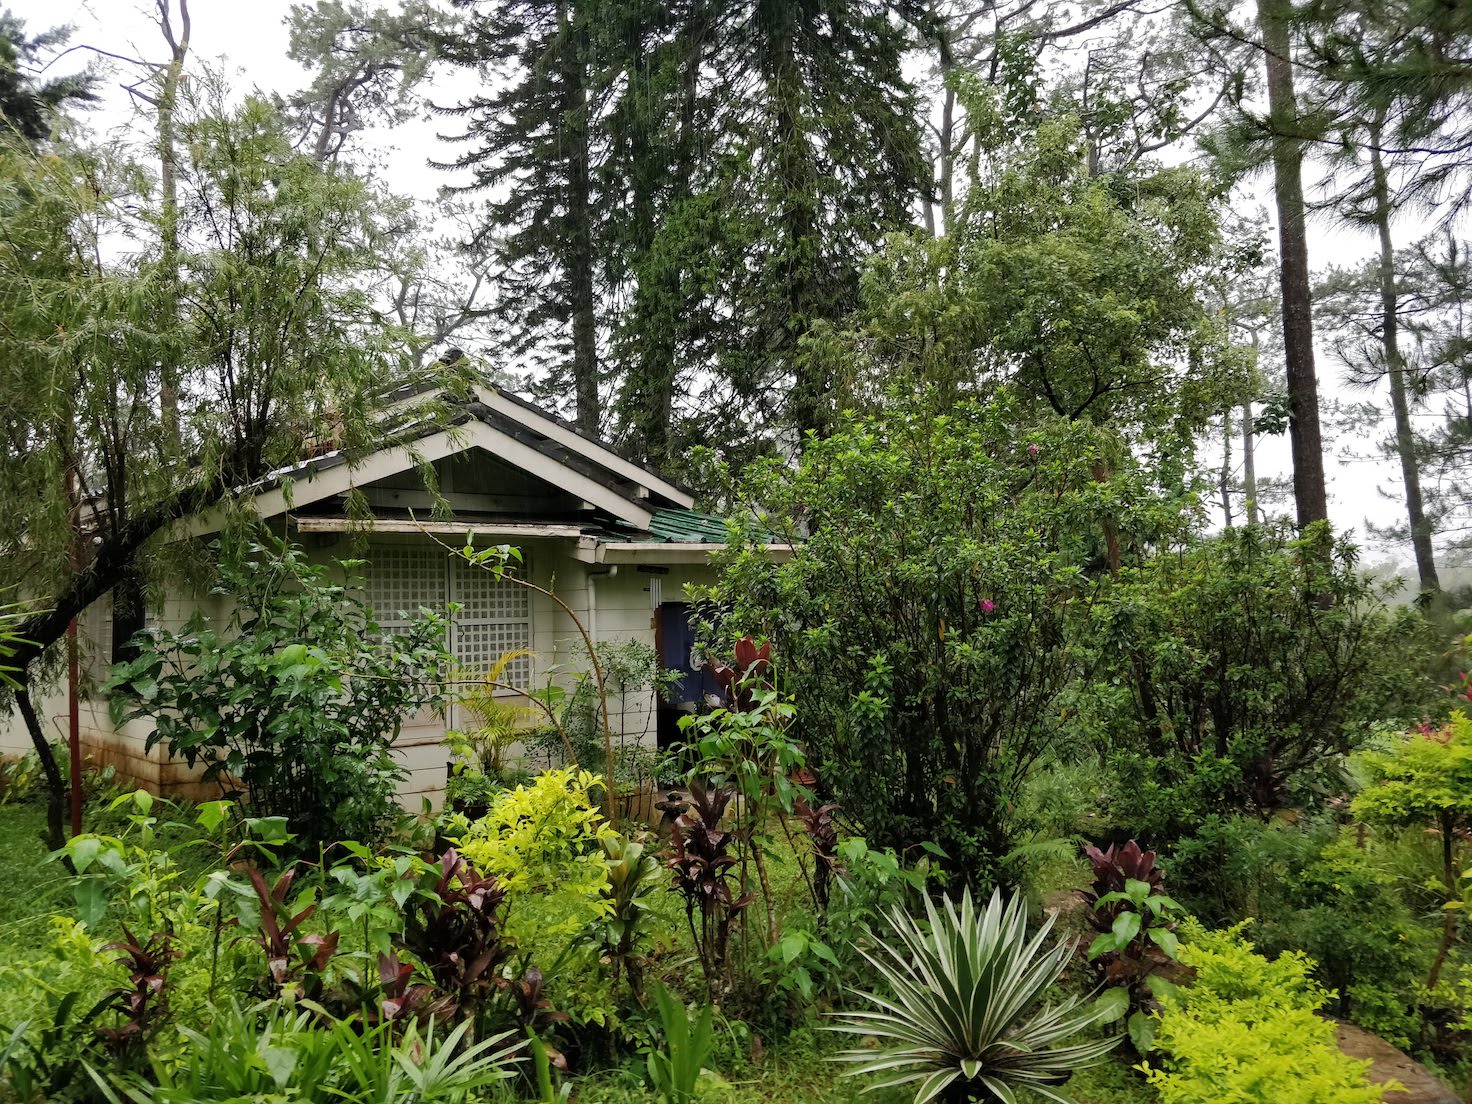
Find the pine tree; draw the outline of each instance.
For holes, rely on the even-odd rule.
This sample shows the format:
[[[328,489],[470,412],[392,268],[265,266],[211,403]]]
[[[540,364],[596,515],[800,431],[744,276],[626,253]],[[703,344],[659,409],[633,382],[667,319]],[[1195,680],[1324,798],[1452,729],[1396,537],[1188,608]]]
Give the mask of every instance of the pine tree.
[[[95,74],[85,72],[43,79],[38,75],[44,68],[42,58],[48,52],[65,44],[72,31],[66,27],[54,28],[33,37],[27,36],[24,22],[8,10],[0,11],[0,119],[28,142],[41,142],[51,135],[56,113],[97,102]]]
[[[1317,377],[1314,360],[1312,306],[1302,173],[1304,150],[1293,71],[1292,0],[1257,0],[1268,92],[1270,149],[1279,237],[1279,265],[1285,359],[1290,411],[1289,430],[1298,526],[1303,527],[1328,517]]]
[[[648,0],[464,0],[466,30],[445,45],[446,56],[499,86],[447,109],[465,121],[466,152],[452,163],[494,196],[485,233],[497,237],[501,300],[517,354],[540,349],[553,391],[571,388],[583,429],[603,428],[599,386],[611,381],[617,437],[640,455],[667,461],[692,436],[723,447],[747,444],[780,422],[791,435],[828,424],[829,384],[802,349],[814,325],[841,319],[854,304],[862,262],[888,231],[908,224],[923,185],[915,96],[901,69],[913,37],[900,6],[880,0],[685,0],[671,5]]]
[[[820,322],[841,320],[855,304],[862,261],[888,231],[908,226],[928,175],[921,153],[914,90],[902,74],[902,61],[911,38],[893,5],[877,0],[755,0],[728,8],[714,71],[725,76],[719,91],[724,132],[736,140],[723,188],[729,230],[741,243],[745,266],[738,270],[731,301],[734,332],[722,358],[722,375],[768,409],[784,411],[783,421],[795,431],[825,432],[832,416],[831,382],[820,360],[803,354],[803,340]]]
[[[509,326],[510,354],[528,357],[549,372],[552,387],[572,386],[577,424],[584,432],[597,433],[602,425],[599,315],[602,289],[597,273],[603,197],[595,191],[593,28],[600,24],[597,0],[455,0],[468,15],[459,31],[441,45],[446,60],[479,73],[488,89],[439,110],[463,121],[464,130],[454,137],[468,148],[445,167],[473,172],[472,188],[492,195],[481,236],[497,256],[500,296],[497,308]]]

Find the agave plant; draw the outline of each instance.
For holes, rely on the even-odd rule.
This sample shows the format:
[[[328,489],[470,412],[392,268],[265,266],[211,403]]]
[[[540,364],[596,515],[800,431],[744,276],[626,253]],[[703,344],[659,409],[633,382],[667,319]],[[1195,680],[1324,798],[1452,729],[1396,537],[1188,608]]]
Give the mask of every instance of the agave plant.
[[[875,1008],[841,1014],[834,1029],[880,1039],[879,1048],[844,1051],[838,1059],[856,1064],[851,1074],[881,1074],[873,1089],[916,1083],[915,1102],[980,1100],[1014,1104],[1026,1090],[1060,1104],[1071,1104],[1058,1088],[1074,1071],[1095,1061],[1117,1043],[1117,1037],[1065,1044],[1097,1021],[1101,1013],[1078,997],[1035,1009],[1043,993],[1059,978],[1076,950],[1068,940],[1045,949],[1053,922],[1051,917],[1029,940],[1021,896],[1006,900],[997,890],[984,910],[977,910],[967,889],[958,906],[947,897],[940,908],[926,899],[927,925],[897,907],[889,913],[892,939],[871,938],[875,953],[860,950],[889,988],[891,996],[851,989]]]

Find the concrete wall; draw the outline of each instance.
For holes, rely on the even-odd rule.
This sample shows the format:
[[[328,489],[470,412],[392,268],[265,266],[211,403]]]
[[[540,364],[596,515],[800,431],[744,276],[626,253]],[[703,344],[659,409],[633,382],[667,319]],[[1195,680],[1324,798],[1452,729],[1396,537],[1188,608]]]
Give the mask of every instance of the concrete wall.
[[[636,641],[654,647],[654,607],[660,600],[679,601],[686,582],[709,582],[709,568],[672,566],[666,574],[647,573],[630,564],[590,566],[574,557],[570,540],[544,539],[525,543],[530,580],[568,604],[597,642]],[[82,702],[81,727],[84,751],[97,765],[110,764],[145,787],[164,794],[194,798],[215,796],[181,760],[171,760],[162,746],[144,750],[151,726],[140,720],[118,729],[110,723],[106,704],[92,692]],[[453,708],[448,717],[425,710],[405,721],[396,747],[410,772],[400,791],[407,808],[415,811],[426,798],[436,807],[442,798],[448,754],[443,742],[445,730],[457,722]],[[530,595],[534,680],[540,682],[548,664],[557,664],[567,671],[586,669],[586,651],[575,621],[551,598],[536,592]],[[655,737],[654,699],[651,691],[612,695],[609,705],[615,728],[628,739],[653,745]],[[104,598],[82,618],[85,683],[89,689],[105,676],[110,645],[110,604]],[[150,623],[178,629],[200,608],[216,627],[228,623],[228,611],[216,597],[174,594],[150,618]],[[67,736],[67,705],[64,685],[54,686],[36,702],[49,735],[58,740]],[[321,563],[338,556],[371,556],[381,538],[372,538],[365,549],[345,538],[317,538],[310,543],[309,558]],[[0,755],[19,755],[32,746],[18,716],[0,714]],[[426,541],[420,536],[392,538],[398,543]]]

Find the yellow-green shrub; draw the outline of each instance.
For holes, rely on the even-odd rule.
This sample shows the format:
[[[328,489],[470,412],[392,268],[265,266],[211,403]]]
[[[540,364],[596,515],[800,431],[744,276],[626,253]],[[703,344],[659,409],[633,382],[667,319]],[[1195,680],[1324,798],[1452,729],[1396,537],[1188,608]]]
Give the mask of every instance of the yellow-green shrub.
[[[1239,935],[1245,924],[1212,933],[1189,921],[1182,929],[1181,961],[1197,971],[1194,984],[1164,998],[1154,1046],[1163,1056],[1158,1067],[1146,1061],[1141,1067],[1166,1104],[1380,1104],[1387,1086],[1368,1084],[1365,1075],[1369,1063],[1346,1058],[1335,1045],[1333,1025],[1316,1014],[1330,994],[1311,978],[1312,960],[1298,952],[1287,952],[1272,961],[1260,955]]]
[[[470,825],[461,843],[460,852],[480,872],[494,875],[508,891],[505,931],[543,972],[549,998],[558,1009],[583,1022],[605,1023],[612,1010],[609,986],[599,983],[596,947],[582,938],[592,924],[610,915],[609,876],[602,838],[613,834],[591,796],[591,790],[602,787],[601,777],[575,767],[546,771],[527,784],[499,792],[486,816]]]

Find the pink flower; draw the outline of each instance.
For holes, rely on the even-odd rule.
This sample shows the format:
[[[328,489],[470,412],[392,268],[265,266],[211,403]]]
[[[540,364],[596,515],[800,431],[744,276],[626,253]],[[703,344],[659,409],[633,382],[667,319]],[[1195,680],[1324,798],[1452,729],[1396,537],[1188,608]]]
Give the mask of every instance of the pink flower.
[[[985,598],[981,600],[980,605],[982,612],[987,613],[992,613],[995,609],[995,603],[990,599]]]
[[[1028,450],[1030,457],[1035,458],[1038,456],[1041,450],[1039,445],[1035,443],[1028,445]]]

